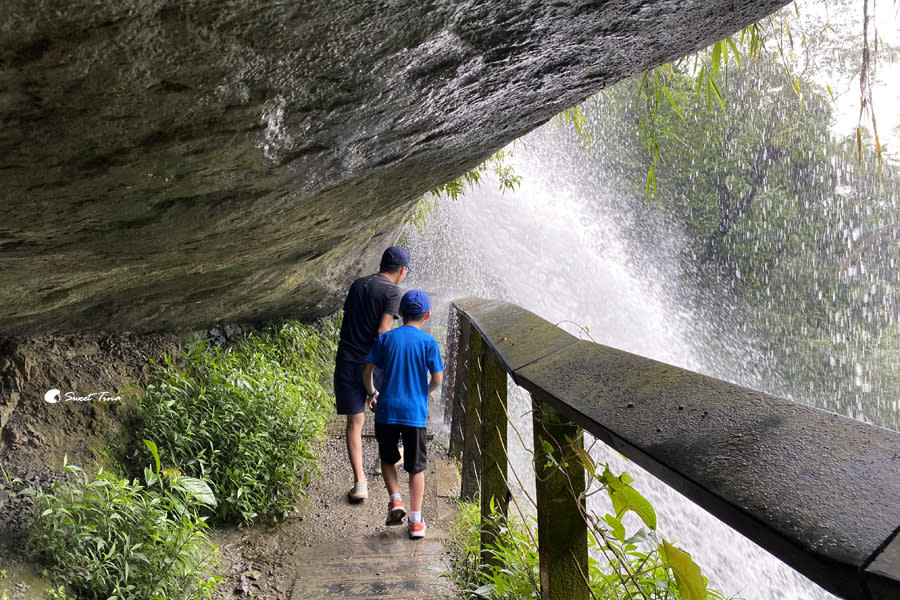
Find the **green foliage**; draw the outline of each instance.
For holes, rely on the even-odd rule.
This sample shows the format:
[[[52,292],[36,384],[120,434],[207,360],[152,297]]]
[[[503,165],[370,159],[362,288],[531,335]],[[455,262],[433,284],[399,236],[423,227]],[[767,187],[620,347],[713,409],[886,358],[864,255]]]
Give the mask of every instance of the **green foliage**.
[[[580,106],[575,106],[558,114],[554,119],[560,126],[570,126],[574,131],[581,145],[584,150],[590,150],[593,146],[593,139],[585,113]]]
[[[533,534],[523,522],[515,517],[507,519],[497,512],[485,516],[492,524],[492,529],[498,532],[495,542],[482,550],[480,546],[481,536],[479,503],[462,503],[451,544],[454,558],[452,577],[464,599],[513,600],[540,597],[537,547],[533,543]],[[490,561],[481,559],[490,557]]]
[[[514,169],[508,162],[513,156],[514,145],[499,150],[485,161],[456,179],[436,187],[428,193],[435,198],[445,196],[454,200],[465,191],[467,186],[472,187],[480,185],[482,179],[486,173],[491,172],[496,176],[500,191],[513,191],[518,188],[521,182],[521,176],[517,175]]]
[[[596,491],[606,491],[616,514],[607,514],[600,518],[590,515],[586,516],[589,535],[589,584],[592,597],[605,599],[700,600],[723,598],[718,592],[707,589],[707,581],[690,555],[656,534],[656,513],[649,502],[630,485],[633,481],[627,473],[614,476],[605,464],[597,464],[586,450],[577,450],[577,455]],[[535,539],[536,524],[532,521],[527,524],[515,516],[507,517],[495,511],[481,519],[479,503],[462,503],[451,538],[452,576],[462,596],[467,599],[506,600],[540,597],[539,556]],[[628,512],[632,512],[642,519],[643,527],[629,535],[622,517]],[[480,548],[482,524],[499,533],[487,547]]]
[[[312,452],[324,437],[327,420],[333,409],[333,399],[329,393],[337,335],[337,324],[326,320],[318,328],[289,321],[249,334],[227,349],[197,343],[186,351],[177,362],[171,358],[158,367],[142,401],[135,426],[139,438],[156,440],[163,450],[165,462],[186,474],[208,480],[218,501],[215,518],[250,523],[261,517],[280,519],[290,512],[318,465]],[[134,451],[139,459],[147,455],[140,446]]]
[[[65,586],[58,586],[56,587],[51,587],[46,590],[44,596],[45,600],[76,600],[67,593]],[[0,600],[8,600],[8,597],[4,593],[4,596],[0,597]]]
[[[648,99],[649,84],[637,78],[614,87],[582,106],[590,125],[609,143],[595,149],[594,162],[617,174],[617,180],[632,198],[655,192],[654,207],[644,207],[684,234],[683,277],[699,306],[718,306],[715,316],[728,326],[708,340],[710,364],[717,364],[736,343],[764,358],[753,365],[760,372],[751,384],[809,401],[833,403],[827,408],[847,414],[846,406],[867,403],[866,413],[885,415],[884,424],[899,423],[891,398],[875,396],[870,390],[889,390],[897,363],[890,334],[898,309],[900,278],[895,267],[900,231],[896,217],[900,186],[897,168],[888,162],[879,167],[877,152],[865,143],[860,153],[854,139],[834,140],[829,129],[832,111],[827,93],[801,78],[802,99],[785,79],[782,66],[765,56],[730,67],[728,77],[719,82],[728,113],[708,109],[706,97],[697,97],[695,79],[687,74],[662,70],[668,96],[660,91]],[[634,128],[648,113],[647,102],[653,102],[654,152],[648,177],[647,138]],[[628,234],[652,244],[649,233],[638,227]],[[748,348],[748,339],[759,343]]]
[[[29,532],[36,559],[46,564],[51,577],[58,586],[47,591],[47,598],[67,598],[69,589],[79,598],[168,600],[211,597],[218,579],[208,574],[212,552],[206,533],[207,525],[198,512],[205,507],[215,506],[215,499],[205,482],[160,469],[157,461],[155,469],[145,468],[144,481],[121,479],[103,471],[91,478],[77,466],[65,465],[65,471],[74,477],[71,481],[55,483],[51,491],[36,493],[36,514]]]

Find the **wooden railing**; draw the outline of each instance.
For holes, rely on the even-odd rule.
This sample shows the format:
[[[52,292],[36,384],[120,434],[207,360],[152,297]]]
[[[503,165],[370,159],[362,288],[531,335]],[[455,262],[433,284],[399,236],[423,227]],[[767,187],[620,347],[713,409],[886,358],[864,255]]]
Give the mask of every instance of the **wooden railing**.
[[[585,430],[630,459],[827,590],[845,599],[897,600],[900,595],[900,439],[898,433],[574,337],[520,307],[499,301],[468,299],[455,302],[452,311],[459,323],[448,337],[449,366],[443,396],[452,398],[451,451],[462,460],[462,496],[480,497],[484,516],[491,500],[505,512],[510,492],[507,485],[507,375],[532,395],[533,408],[538,536],[542,599],[586,600],[589,593],[584,574],[588,572],[587,526],[581,516],[584,471],[574,454]],[[552,446],[557,464],[569,469],[549,468],[541,453]],[[486,528],[483,543],[495,533]]]

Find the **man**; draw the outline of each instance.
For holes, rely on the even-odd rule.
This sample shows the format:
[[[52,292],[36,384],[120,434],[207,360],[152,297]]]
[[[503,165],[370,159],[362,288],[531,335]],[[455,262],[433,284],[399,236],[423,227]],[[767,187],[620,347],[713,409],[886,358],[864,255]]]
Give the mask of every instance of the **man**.
[[[360,502],[368,498],[367,481],[362,462],[362,430],[365,419],[366,390],[363,383],[362,373],[366,356],[380,334],[390,330],[397,317],[402,293],[398,285],[406,276],[409,270],[410,258],[408,251],[401,247],[391,246],[384,251],[378,272],[355,280],[349,290],[343,308],[343,318],[335,365],[334,385],[337,414],[347,415],[346,436],[346,446],[355,482],[348,495],[351,501]]]

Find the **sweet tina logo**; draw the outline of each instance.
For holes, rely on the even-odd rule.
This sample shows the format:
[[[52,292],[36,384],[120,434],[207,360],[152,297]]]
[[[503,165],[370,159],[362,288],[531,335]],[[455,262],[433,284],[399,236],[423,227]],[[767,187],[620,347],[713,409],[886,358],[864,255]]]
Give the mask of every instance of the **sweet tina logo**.
[[[85,396],[78,396],[75,392],[67,391],[63,397],[59,389],[51,389],[44,394],[44,399],[47,403],[54,404],[61,401],[66,402],[85,402],[96,401],[109,402],[120,401],[121,397],[110,392],[105,391],[101,392],[90,393]]]

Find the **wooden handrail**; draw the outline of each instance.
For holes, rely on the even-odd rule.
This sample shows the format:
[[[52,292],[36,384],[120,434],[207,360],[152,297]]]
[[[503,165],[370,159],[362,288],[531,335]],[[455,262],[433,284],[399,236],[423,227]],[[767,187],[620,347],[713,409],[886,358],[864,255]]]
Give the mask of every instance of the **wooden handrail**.
[[[496,444],[505,445],[506,414],[497,403],[506,404],[506,373],[532,396],[536,414],[551,415],[547,418],[535,417],[535,453],[539,472],[541,435],[579,442],[578,428],[591,433],[830,592],[851,600],[900,599],[900,433],[868,424],[629,353],[576,338],[521,307],[499,301],[470,298],[453,303],[460,330],[450,346],[458,355],[447,362],[456,368],[443,394],[454,402],[454,422],[451,427],[451,450],[463,459],[463,494],[481,494],[483,511],[489,498],[506,500],[506,458],[497,456]],[[537,480],[539,545],[543,599],[588,598],[583,575],[587,563],[586,532],[574,494],[567,506],[559,501],[556,476],[578,481],[578,474],[544,473]],[[556,451],[566,453],[566,448],[557,444]]]

